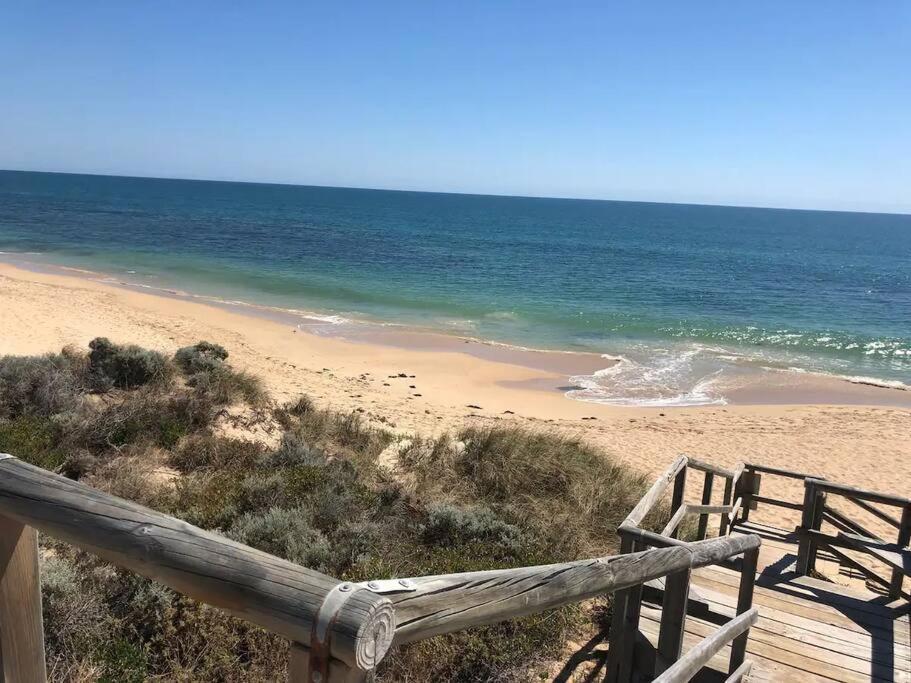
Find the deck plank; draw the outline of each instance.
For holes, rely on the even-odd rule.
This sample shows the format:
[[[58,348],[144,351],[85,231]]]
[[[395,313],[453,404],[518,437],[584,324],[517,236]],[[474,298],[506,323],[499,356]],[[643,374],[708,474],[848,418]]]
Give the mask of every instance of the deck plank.
[[[906,600],[893,600],[862,587],[849,587],[795,574],[793,564],[797,551],[796,539],[790,531],[751,522],[738,528],[735,533],[759,533],[763,538],[753,604],[759,607],[760,618],[751,631],[747,647],[747,658],[754,662],[749,681],[783,681],[787,683],[810,681],[839,681],[845,683],[886,682],[911,683],[911,607]],[[691,613],[685,621],[684,652],[716,630],[719,623],[734,616],[741,575],[736,567],[711,566],[694,571],[692,576]],[[649,642],[657,643],[661,614],[660,602],[645,602],[642,607],[640,629]],[[708,663],[715,672],[726,672],[731,646],[727,646]]]

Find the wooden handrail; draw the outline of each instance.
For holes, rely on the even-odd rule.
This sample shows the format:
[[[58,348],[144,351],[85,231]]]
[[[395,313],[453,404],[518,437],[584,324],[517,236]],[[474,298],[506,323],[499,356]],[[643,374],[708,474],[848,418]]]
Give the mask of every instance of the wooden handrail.
[[[745,463],[745,469],[753,472],[766,473],[787,478],[804,479],[816,479],[823,480],[824,478],[809,474],[778,468],[752,463]]]
[[[0,460],[0,514],[93,553],[110,562],[160,582],[188,596],[220,608],[303,645],[309,645],[317,615],[327,596],[340,584],[338,580],[236,542],[129,501],[110,495],[8,456]],[[328,654],[352,668],[368,672],[382,659],[392,642],[395,617],[391,601],[380,595],[353,587],[335,614],[328,635]]]
[[[901,524],[900,520],[877,508],[863,500],[853,496],[844,496],[845,499],[888,524],[897,529],[901,529]]]
[[[688,460],[688,467],[697,470],[710,473],[729,479],[733,479],[736,475],[736,471],[724,468],[687,456]]]
[[[677,476],[680,471],[686,467],[688,460],[687,456],[681,454],[663,474],[659,476],[650,488],[621,524],[637,527],[651,510]]]
[[[854,498],[889,505],[901,507],[911,506],[911,499],[900,496],[873,491],[833,482],[827,480],[808,477],[806,483],[811,484],[819,490],[844,496],[850,498]]]
[[[710,659],[735,638],[750,629],[758,619],[758,610],[754,607],[733,619],[697,644],[675,663],[654,680],[654,683],[682,683],[691,679],[707,664]]]
[[[754,536],[716,538],[690,543],[679,541],[670,547],[558,564],[419,577],[405,580],[409,586],[387,596],[394,604],[398,623],[394,642],[402,643],[538,612],[635,586],[678,571],[716,564],[759,547],[761,538]]]

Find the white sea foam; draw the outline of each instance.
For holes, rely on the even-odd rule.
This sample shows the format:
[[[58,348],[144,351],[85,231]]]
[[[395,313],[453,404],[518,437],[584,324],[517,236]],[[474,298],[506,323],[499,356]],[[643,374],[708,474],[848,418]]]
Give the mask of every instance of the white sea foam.
[[[885,380],[873,377],[859,376],[851,376],[839,375],[838,377],[852,383],[869,385],[879,387],[907,391],[911,391],[911,386],[898,380]]]
[[[699,344],[684,348],[672,350],[655,348],[651,349],[635,349],[631,354],[611,357],[617,362],[590,375],[573,376],[569,381],[578,388],[568,391],[566,395],[573,399],[602,404],[637,406],[669,406],[723,405],[727,400],[717,392],[717,381],[724,370],[715,362],[708,362],[700,356],[712,356],[713,352]]]

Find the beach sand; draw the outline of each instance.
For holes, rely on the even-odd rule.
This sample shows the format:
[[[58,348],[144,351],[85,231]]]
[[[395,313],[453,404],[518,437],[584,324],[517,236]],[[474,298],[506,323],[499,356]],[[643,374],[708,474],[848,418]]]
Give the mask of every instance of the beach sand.
[[[205,303],[183,296],[165,296],[106,283],[79,273],[64,274],[0,264],[0,354],[34,354],[58,350],[68,343],[83,348],[97,335],[167,351],[205,339],[219,342],[229,350],[234,366],[260,376],[279,400],[306,393],[323,405],[342,410],[363,409],[366,416],[404,433],[436,434],[471,421],[486,424],[519,423],[576,434],[648,474],[658,474],[680,452],[728,467],[743,460],[825,476],[848,484],[903,495],[911,492],[911,392],[851,384],[837,379],[781,377],[780,381],[744,388],[731,405],[676,408],[609,407],[565,398],[568,376],[605,367],[605,360],[595,355],[523,351],[440,335],[386,329],[349,340],[300,330],[277,314],[254,314],[235,307]]]

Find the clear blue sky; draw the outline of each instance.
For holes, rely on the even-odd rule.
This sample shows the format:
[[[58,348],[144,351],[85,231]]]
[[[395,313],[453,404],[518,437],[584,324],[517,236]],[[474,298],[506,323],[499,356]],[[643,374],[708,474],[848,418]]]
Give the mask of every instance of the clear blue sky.
[[[447,191],[911,212],[911,3],[907,0],[800,0],[748,2],[550,2],[485,0],[480,2],[217,2],[153,0],[67,2],[5,2],[0,8],[0,168],[261,181]]]

